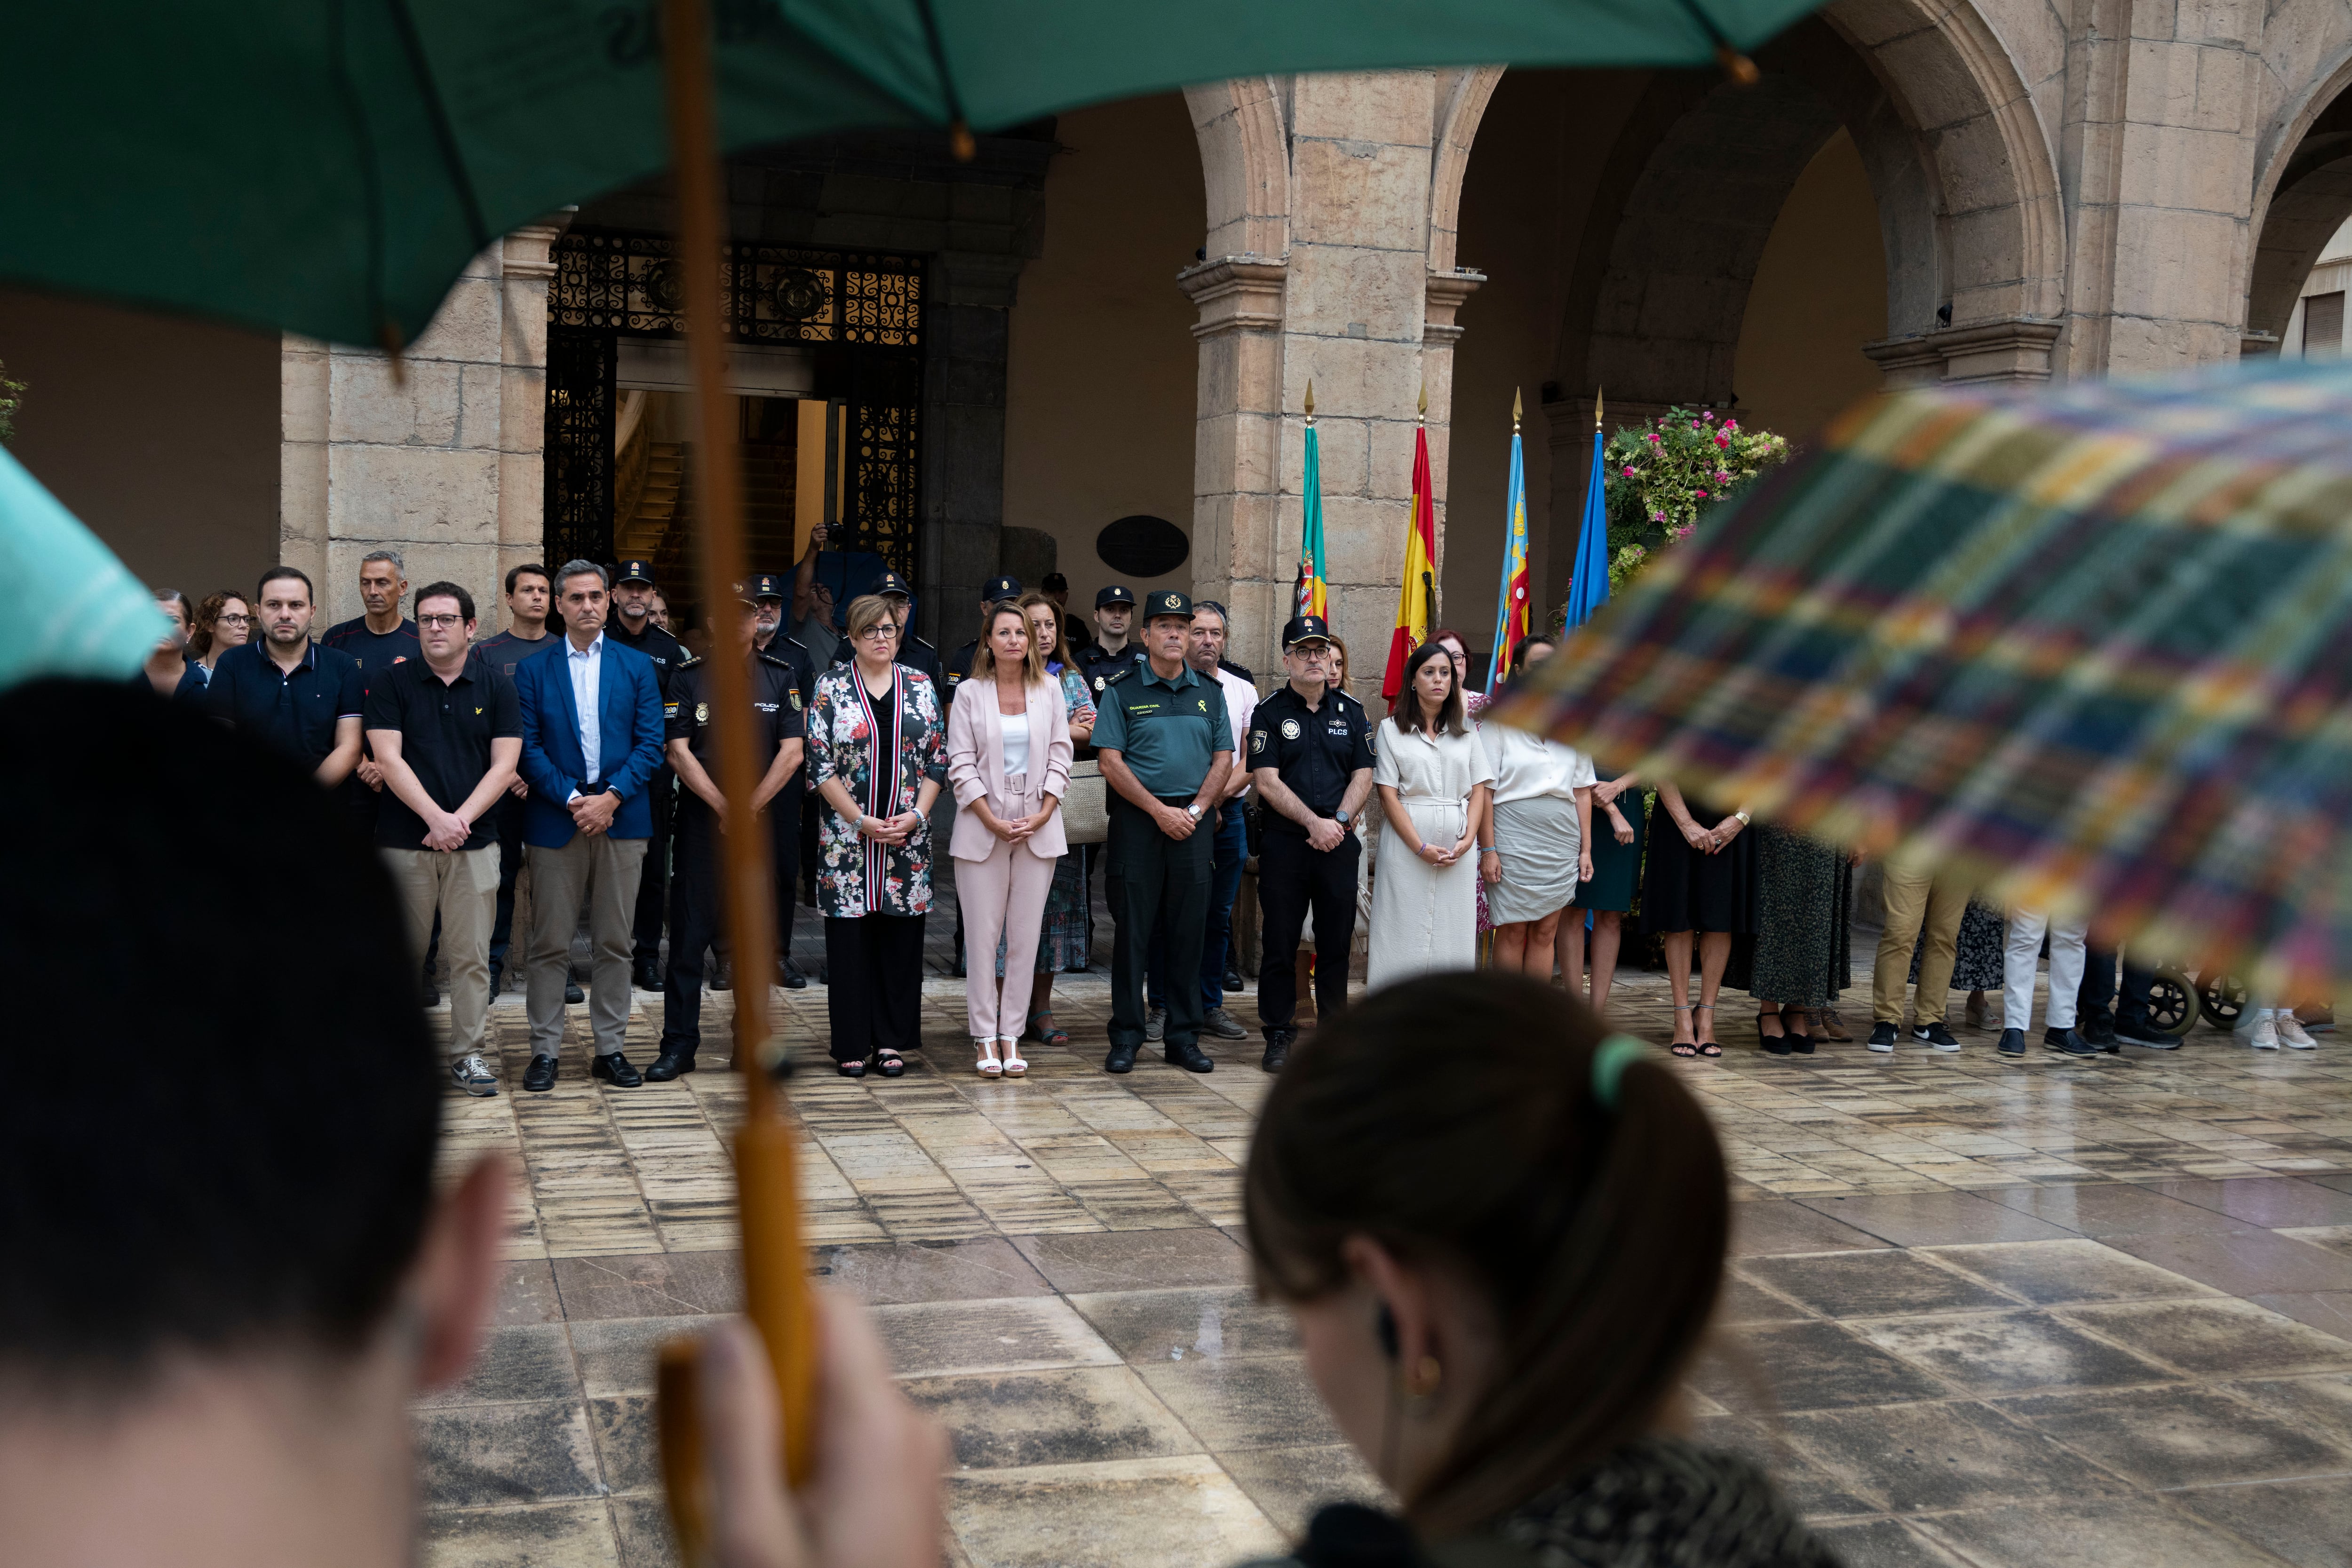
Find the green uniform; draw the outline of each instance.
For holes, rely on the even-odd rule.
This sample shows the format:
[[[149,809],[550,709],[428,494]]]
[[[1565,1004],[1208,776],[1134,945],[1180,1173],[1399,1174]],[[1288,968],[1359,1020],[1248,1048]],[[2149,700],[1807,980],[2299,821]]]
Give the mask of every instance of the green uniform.
[[[1106,893],[1116,921],[1110,1037],[1114,1059],[1129,1059],[1145,1037],[1145,965],[1156,929],[1162,934],[1169,974],[1190,977],[1199,971],[1210,902],[1215,830],[1213,812],[1183,840],[1169,837],[1155,820],[1113,789],[1110,793]],[[1097,752],[1117,750],[1145,791],[1169,805],[1188,805],[1197,795],[1215,753],[1234,750],[1228,710],[1221,686],[1186,666],[1171,680],[1142,662],[1111,676],[1096,696],[1097,719],[1092,741]],[[1171,985],[1165,1042],[1171,1059],[1196,1051],[1203,1005],[1198,984]]]

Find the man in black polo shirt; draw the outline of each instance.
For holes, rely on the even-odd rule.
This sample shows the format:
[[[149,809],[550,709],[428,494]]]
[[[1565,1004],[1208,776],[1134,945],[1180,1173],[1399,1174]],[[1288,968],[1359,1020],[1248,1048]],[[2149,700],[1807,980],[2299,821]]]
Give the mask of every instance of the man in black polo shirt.
[[[497,1082],[483,1056],[488,1000],[488,952],[499,879],[496,833],[487,819],[514,778],[521,749],[520,707],[512,681],[470,652],[476,608],[467,589],[440,581],[422,590],[415,599],[422,657],[378,673],[367,696],[366,731],[383,773],[386,792],[376,819],[376,843],[403,900],[414,950],[423,952],[437,913],[450,969],[451,1077],[459,1088],[477,1097],[495,1094]]]
[[[637,990],[662,989],[658,961],[669,872],[670,841],[676,798],[676,775],[667,762],[656,772],[649,791],[654,821],[634,914],[632,979]],[[614,617],[605,627],[608,637],[644,655],[654,663],[667,715],[677,673],[688,658],[688,649],[652,620],[651,610],[656,593],[648,561],[622,561],[616,571],[613,591]]]
[[[551,579],[542,564],[531,562],[512,567],[504,577],[509,628],[477,644],[475,654],[510,680],[521,662],[556,646],[560,636],[548,626],[552,601]],[[523,962],[509,963],[518,887],[525,864],[521,818],[529,786],[518,776],[491,814],[500,852],[500,876],[496,918],[489,942],[489,990],[493,998],[501,994],[505,973],[525,967]],[[585,1000],[576,984],[567,984],[567,1003]]]
[[[682,785],[674,842],[677,859],[670,915],[671,942],[659,1057],[644,1075],[647,1081],[667,1081],[696,1069],[704,953],[721,941],[721,881],[718,862],[724,800],[712,772],[716,727],[709,660],[692,659],[680,670],[666,723],[666,749]],[[751,802],[752,811],[767,813],[772,836],[788,835],[798,827],[797,804],[787,817],[778,806],[801,768],[805,722],[796,672],[787,660],[753,647],[759,608],[746,593],[735,637],[714,651],[713,658],[749,658],[754,770],[761,775]],[[788,885],[779,892],[782,901],[792,897]]]
[[[262,574],[254,603],[262,635],[222,655],[202,700],[215,715],[308,768],[321,785],[331,790],[345,784],[361,758],[364,682],[356,660],[312,643],[309,636],[314,612],[311,582],[300,570],[281,564]]]
[[[422,657],[417,626],[402,616],[401,603],[408,589],[403,559],[395,550],[377,549],[362,557],[358,581],[365,613],[362,616],[330,627],[320,637],[321,646],[350,656],[359,664],[365,686],[383,671]],[[364,747],[355,772],[356,783],[347,796],[364,830],[371,828],[383,785],[383,769]]]
[[[1262,1066],[1269,1072],[1280,1069],[1295,1039],[1296,956],[1307,910],[1314,912],[1317,952],[1315,986],[1318,1020],[1328,1021],[1344,1007],[1362,847],[1353,827],[1371,791],[1374,763],[1370,723],[1360,702],[1327,684],[1331,669],[1328,627],[1321,616],[1299,616],[1287,622],[1283,636],[1286,684],[1257,702],[1244,746],[1264,811],[1258,890],[1266,925],[1257,1005],[1266,1042]]]

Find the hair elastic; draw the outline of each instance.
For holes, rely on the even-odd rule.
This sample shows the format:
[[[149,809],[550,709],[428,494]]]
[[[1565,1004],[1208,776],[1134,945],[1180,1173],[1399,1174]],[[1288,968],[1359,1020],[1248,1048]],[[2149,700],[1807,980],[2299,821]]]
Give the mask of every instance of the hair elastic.
[[[1594,1095],[1603,1109],[1613,1113],[1617,1108],[1621,1081],[1626,1068],[1649,1055],[1650,1049],[1646,1042],[1621,1033],[1609,1036],[1594,1049],[1591,1065],[1591,1083]]]

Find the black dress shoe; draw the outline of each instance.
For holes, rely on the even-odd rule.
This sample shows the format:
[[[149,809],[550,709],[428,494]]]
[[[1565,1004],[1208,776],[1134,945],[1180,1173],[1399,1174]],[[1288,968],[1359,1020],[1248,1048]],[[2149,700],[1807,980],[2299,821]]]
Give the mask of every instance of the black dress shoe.
[[[665,1049],[643,1073],[643,1080],[652,1082],[669,1081],[697,1069],[693,1052],[679,1053]]]
[[[782,984],[785,988],[794,990],[806,989],[809,984],[807,977],[791,958],[787,957],[782,960]]]
[[[494,963],[488,967],[488,994],[493,1000],[503,992],[503,975],[501,966]]]
[[[1110,1047],[1104,1062],[1104,1071],[1116,1074],[1124,1074],[1131,1071],[1139,1047],[1134,1044],[1114,1044]]]
[[[1227,994],[1239,994],[1244,989],[1244,980],[1236,965],[1229,963],[1226,967],[1222,981],[1222,989]]]
[[[551,1056],[535,1055],[527,1068],[522,1080],[522,1086],[527,1091],[541,1092],[551,1091],[556,1080],[557,1058]]]
[[[656,960],[649,956],[637,960],[633,972],[633,984],[636,989],[650,991],[659,991],[664,988]]]
[[[1197,1044],[1171,1042],[1163,1047],[1163,1058],[1167,1063],[1194,1073],[1206,1073],[1213,1071],[1214,1064],[1201,1049]]]
[[[441,999],[440,992],[433,981],[428,978],[422,983],[422,1002],[424,1006],[428,1009],[437,1006]]]
[[[1279,1071],[1286,1064],[1292,1042],[1290,1032],[1286,1030],[1267,1030],[1265,1036],[1266,1043],[1262,1060],[1262,1067],[1265,1071],[1271,1073]]]
[[[587,1000],[585,994],[576,982],[567,979],[564,985],[564,1000],[567,1005],[580,1005]]]
[[[631,1088],[643,1086],[644,1079],[639,1070],[629,1063],[622,1052],[596,1055],[592,1064],[592,1077],[607,1082],[618,1088]]]

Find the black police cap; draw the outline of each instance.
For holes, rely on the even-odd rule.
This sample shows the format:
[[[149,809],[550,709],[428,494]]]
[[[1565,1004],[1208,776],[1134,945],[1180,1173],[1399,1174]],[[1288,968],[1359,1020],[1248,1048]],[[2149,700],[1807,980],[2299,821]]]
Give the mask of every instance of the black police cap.
[[[751,593],[755,599],[770,598],[781,600],[788,596],[782,574],[761,574],[753,575],[750,582]]]
[[[902,576],[895,572],[885,570],[870,590],[875,595],[888,595],[895,594],[910,599],[914,596],[911,587]]]
[[[1021,598],[1024,587],[1018,578],[1008,575],[1001,575],[989,581],[982,588],[981,597],[984,603],[993,603],[1002,600]]]
[[[614,579],[616,584],[635,582],[653,586],[655,583],[650,563],[643,561],[625,561],[620,563]]]
[[[1291,618],[1283,628],[1282,646],[1286,651],[1304,641],[1314,640],[1329,641],[1330,634],[1326,617],[1310,615],[1301,615]]]
[[[1098,591],[1095,605],[1097,609],[1115,604],[1135,605],[1138,599],[1132,590],[1123,585],[1112,584]]]

